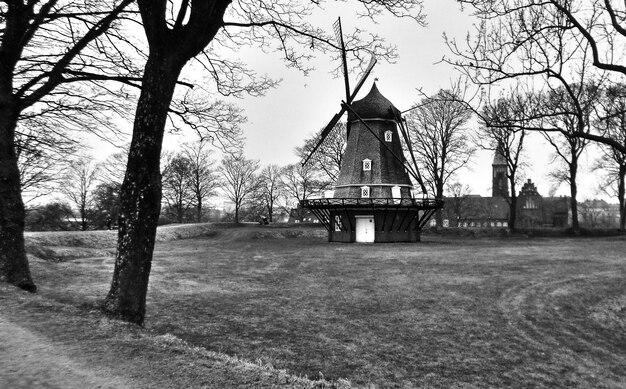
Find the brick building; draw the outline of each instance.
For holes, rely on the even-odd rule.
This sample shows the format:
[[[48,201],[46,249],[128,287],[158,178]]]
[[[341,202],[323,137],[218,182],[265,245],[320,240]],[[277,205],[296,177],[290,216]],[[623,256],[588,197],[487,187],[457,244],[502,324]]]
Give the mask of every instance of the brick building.
[[[444,199],[446,205],[443,211],[444,220],[449,227],[508,227],[509,213],[509,205],[508,198],[510,192],[506,175],[508,170],[506,161],[499,152],[496,151],[492,165],[492,197],[486,197],[472,195],[457,197],[448,197]],[[543,197],[538,191],[534,183],[529,178],[522,187],[518,195],[517,204],[517,212],[516,227],[568,227],[571,223],[571,213],[569,207],[570,198],[565,196],[557,197]]]

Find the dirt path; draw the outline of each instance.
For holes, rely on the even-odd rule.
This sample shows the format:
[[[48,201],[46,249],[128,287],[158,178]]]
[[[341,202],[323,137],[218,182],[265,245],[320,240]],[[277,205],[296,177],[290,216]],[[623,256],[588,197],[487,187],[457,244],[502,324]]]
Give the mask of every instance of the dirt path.
[[[127,381],[119,377],[112,376],[109,372],[82,365],[79,361],[73,358],[71,347],[51,341],[8,320],[0,314],[0,366],[2,366],[2,373],[0,377],[0,388],[123,388],[132,387]]]

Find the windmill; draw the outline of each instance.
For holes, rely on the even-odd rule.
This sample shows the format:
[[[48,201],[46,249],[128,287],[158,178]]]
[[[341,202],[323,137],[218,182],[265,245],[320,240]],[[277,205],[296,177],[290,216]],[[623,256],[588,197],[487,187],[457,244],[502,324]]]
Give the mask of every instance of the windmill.
[[[303,164],[314,154],[344,114],[348,113],[347,128],[347,141],[333,197],[328,199],[303,200],[300,205],[312,211],[329,232],[329,241],[352,242],[394,242],[419,241],[420,232],[435,211],[443,206],[443,201],[428,198],[414,199],[412,193],[413,185],[411,177],[418,183],[425,194],[426,189],[416,164],[409,135],[400,111],[386,98],[382,95],[375,82],[369,93],[362,99],[355,101],[355,97],[374,67],[375,60],[371,61],[366,71],[357,84],[354,91],[350,92],[347,74],[346,51],[341,32],[341,25],[339,20],[335,26],[342,57],[346,89],[346,101],[342,101],[340,110],[322,131],[318,140]],[[410,156],[411,164],[405,156],[405,150]]]
[[[335,114],[321,132],[317,142],[303,161],[302,164],[304,166],[323,143],[345,113],[355,114],[351,106],[356,96],[368,78],[377,62],[376,57],[372,57],[365,71],[357,83],[355,89],[351,93],[347,64],[347,51],[344,43],[341,21],[339,17],[333,26],[338,45],[341,51],[342,67],[342,71],[344,78],[346,100],[341,102],[341,108],[339,112]],[[405,145],[405,149],[411,157],[410,161],[406,159],[402,153],[398,153],[392,152],[392,156],[403,164],[408,172],[419,185],[422,193],[426,194],[426,187],[420,174],[416,160],[413,151],[409,133],[407,129],[406,119],[401,117],[401,111],[390,111],[396,120]],[[346,124],[346,138],[349,139],[352,125],[352,123],[349,119]],[[359,120],[369,131],[373,133],[370,127],[356,113],[356,116]],[[386,145],[381,139],[378,139],[382,145]]]
[[[344,76],[345,91],[346,97],[345,104],[342,102],[340,111],[332,117],[329,123],[323,129],[317,142],[308,155],[301,164],[304,166],[321,145],[348,109],[346,105],[350,105],[370,74],[377,61],[373,55],[365,71],[356,84],[354,91],[350,92],[350,85],[347,64],[347,52],[345,46],[340,18],[338,18],[333,27],[341,51],[342,67],[342,72]],[[348,121],[346,128],[347,137],[349,137],[351,126]]]

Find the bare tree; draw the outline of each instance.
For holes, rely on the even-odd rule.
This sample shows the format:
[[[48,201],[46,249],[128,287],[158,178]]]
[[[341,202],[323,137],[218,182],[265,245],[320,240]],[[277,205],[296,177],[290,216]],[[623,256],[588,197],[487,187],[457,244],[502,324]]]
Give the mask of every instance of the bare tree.
[[[459,85],[450,90],[440,90],[434,96],[423,99],[408,116],[410,134],[419,170],[426,184],[436,199],[443,200],[446,183],[462,168],[468,163],[475,151],[465,127],[472,116],[472,110],[460,101],[462,97]],[[436,215],[436,227],[443,227],[443,222],[441,210],[437,210]]]
[[[223,51],[219,46],[236,47],[246,45],[267,47],[268,40],[275,40],[288,65],[307,71],[306,60],[310,54],[304,50],[314,49],[323,51],[336,48],[329,35],[305,22],[313,10],[322,6],[321,2],[281,0],[270,3],[243,0],[233,3],[229,0],[182,0],[174,3],[164,0],[137,0],[149,48],[149,54],[144,69],[141,94],[138,101],[126,174],[121,193],[121,212],[117,253],[111,287],[102,307],[112,315],[142,325],[145,313],[145,302],[161,195],[159,161],[167,115],[176,84],[183,68],[193,58],[197,59],[196,65],[204,67],[215,81],[215,87],[219,93],[235,95],[243,93],[259,94],[276,83],[266,79],[257,80],[243,64],[217,55]],[[410,16],[422,23],[421,0],[388,1],[384,0],[368,1],[356,1],[371,18],[380,12],[387,11],[397,16]],[[356,52],[368,51],[388,57],[395,53],[381,43],[376,35],[367,40],[365,34],[357,34],[346,39],[349,50]],[[362,56],[358,60],[366,62]]]
[[[191,166],[191,162],[187,157],[180,154],[176,154],[166,162],[163,171],[163,176],[162,180],[163,190],[163,198],[167,207],[167,211],[173,213],[177,223],[183,223],[187,211],[192,205],[194,197],[192,192],[191,179],[192,173]]]
[[[475,210],[473,210],[471,198],[468,196],[470,192],[469,186],[457,181],[447,183],[447,189],[448,195],[446,198],[446,204],[444,211],[452,227],[458,227],[469,218],[468,217],[473,215]]]
[[[92,158],[83,154],[77,159],[71,162],[64,181],[61,188],[62,193],[66,196],[73,206],[77,207],[80,220],[80,227],[82,231],[87,231],[90,221],[90,216],[94,203],[94,192],[98,177],[99,171],[99,166],[94,162]]]
[[[612,225],[612,218],[608,217],[610,213],[610,206],[606,201],[594,199],[595,200],[587,200],[580,203],[580,215],[584,224],[591,228],[602,227],[607,227]]]
[[[0,182],[0,246],[0,281],[7,281],[29,291],[36,291],[36,286],[32,280],[24,248],[24,206],[21,194],[20,173],[15,138],[19,135],[18,123],[39,118],[58,118],[67,123],[76,122],[70,112],[93,112],[91,118],[98,121],[103,118],[97,110],[88,110],[85,104],[80,104],[86,94],[92,97],[89,106],[99,105],[98,94],[90,92],[83,82],[91,81],[91,87],[120,76],[120,72],[111,73],[111,67],[120,69],[124,67],[117,50],[110,50],[117,45],[122,46],[126,38],[109,29],[133,0],[114,2],[78,2],[51,0],[44,1],[9,1],[0,6]],[[51,131],[55,132],[62,128],[57,120]],[[21,128],[35,128],[28,124]],[[132,76],[130,69],[126,76]]]
[[[619,226],[620,230],[626,230],[626,155],[613,147],[601,144],[601,149],[602,153],[594,165],[594,170],[603,172],[603,182],[601,186],[601,190],[608,195],[616,197],[619,204],[619,211],[620,215]],[[598,119],[596,125],[597,129],[604,135],[626,146],[626,85],[620,83],[615,85],[610,86],[603,91],[602,97],[599,101],[598,114]]]
[[[57,189],[61,182],[67,168],[70,157],[77,153],[77,143],[51,133],[34,128],[21,130],[16,136],[16,148],[20,173],[21,188],[25,203],[50,194]]]
[[[215,147],[224,151],[234,153],[238,151],[244,141],[241,125],[247,121],[241,109],[233,104],[218,100],[208,99],[212,92],[202,85],[195,85],[193,89],[187,90],[171,102],[168,116],[169,122],[175,131],[182,131],[186,129],[191,129],[198,136],[200,144],[205,145],[211,144]],[[272,82],[267,81],[264,87],[274,86]],[[252,85],[251,93],[257,93]]]
[[[99,182],[96,186],[93,192],[93,197],[95,212],[94,217],[100,226],[106,226],[109,230],[114,226],[113,222],[116,221],[119,215],[119,198],[120,184],[114,182],[98,180]]]
[[[102,162],[101,167],[101,181],[104,182],[116,185],[121,186],[123,181],[126,168],[126,162],[128,155],[128,150],[122,150],[110,155]]]
[[[237,154],[228,156],[223,159],[220,168],[222,179],[222,186],[227,198],[233,202],[235,207],[235,223],[239,223],[239,213],[241,208],[254,193],[258,185],[258,179],[256,174],[260,166],[259,161],[255,160],[246,159],[241,152]]]
[[[275,205],[278,200],[283,194],[284,190],[283,190],[281,178],[282,170],[278,165],[268,165],[263,168],[259,176],[258,192],[268,216],[269,222],[274,222],[273,217]]]
[[[611,0],[589,2],[582,0],[550,0],[538,2],[531,0],[458,0],[461,4],[470,6],[480,20],[474,39],[468,38],[466,47],[461,47],[454,41],[447,42],[456,58],[445,60],[459,67],[475,82],[480,85],[498,84],[506,80],[516,79],[531,86],[538,79],[551,85],[555,83],[567,89],[573,100],[576,94],[567,85],[588,82],[605,73],[621,76],[626,75],[626,67],[623,62],[621,38],[626,37],[626,13]],[[585,127],[580,127],[571,135],[608,145],[625,154],[626,147],[608,134],[585,131]],[[594,73],[590,67],[596,68]]]
[[[523,126],[517,125],[528,106],[528,102],[532,97],[523,96],[514,91],[507,97],[502,98],[490,104],[485,105],[480,117],[482,124],[478,134],[480,147],[493,152],[505,161],[507,168],[505,174],[509,184],[510,192],[505,198],[509,206],[509,216],[508,225],[511,230],[515,232],[517,217],[517,186],[521,180],[520,171],[524,165],[522,161],[526,131]]]
[[[457,58],[449,61],[455,63],[476,83],[483,86],[498,84],[514,79],[530,90],[543,89],[546,104],[531,111],[522,113],[521,121],[513,126],[543,132],[561,160],[565,161],[567,169],[555,172],[559,179],[566,179],[570,185],[571,192],[572,230],[578,232],[576,189],[575,179],[579,156],[589,140],[605,143],[626,151],[616,140],[592,131],[589,122],[592,103],[598,87],[606,78],[606,72],[620,71],[621,66],[611,62],[619,46],[614,39],[619,35],[619,23],[615,24],[623,15],[616,15],[610,1],[595,1],[587,7],[586,2],[553,0],[541,2],[527,0],[483,1],[460,1],[474,8],[481,22],[474,40],[468,39],[468,46],[462,50],[455,42],[448,42]],[[554,133],[563,135],[564,142],[555,141]]]
[[[285,191],[288,201],[288,205],[291,204],[293,208],[299,210],[299,214],[297,215],[298,220],[302,221],[304,214],[304,209],[299,206],[300,201],[308,199],[312,195],[320,192],[330,187],[330,183],[326,180],[314,166],[308,163],[303,166],[299,163],[284,166],[282,173],[282,185]]]
[[[557,128],[561,131],[555,135],[555,131],[545,131],[541,133],[554,149],[554,161],[561,161],[550,174],[556,184],[566,182],[570,188],[570,208],[572,216],[572,229],[575,233],[579,233],[578,208],[577,193],[578,189],[577,178],[580,157],[589,143],[588,139],[574,136],[578,133],[588,133],[591,127],[590,122],[594,107],[598,101],[600,87],[594,83],[582,83],[575,85],[568,85],[569,91],[564,88],[560,88],[549,92],[540,105],[540,111],[545,111],[539,114],[543,121],[547,122],[551,129]],[[575,99],[570,98],[573,94]]]
[[[205,200],[215,195],[217,190],[221,185],[218,171],[217,164],[212,157],[212,151],[208,149],[205,141],[200,140],[196,142],[183,144],[181,153],[189,162],[189,187],[193,198],[193,202],[196,209],[196,220],[198,223],[202,222],[203,208]]]
[[[347,142],[346,124],[340,121],[328,135],[323,143],[311,157],[307,163],[313,166],[328,177],[328,182],[333,184],[337,180],[341,166],[342,158]],[[317,142],[323,129],[321,129],[315,135],[305,140],[305,144],[301,147],[296,148],[296,154],[302,161],[309,155]]]

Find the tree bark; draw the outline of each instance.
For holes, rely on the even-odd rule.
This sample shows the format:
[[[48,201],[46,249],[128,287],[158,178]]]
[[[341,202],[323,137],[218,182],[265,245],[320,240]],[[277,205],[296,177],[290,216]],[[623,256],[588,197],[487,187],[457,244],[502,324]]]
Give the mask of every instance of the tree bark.
[[[137,2],[150,49],[143,76],[141,93],[137,105],[126,173],[120,195],[121,206],[119,220],[118,244],[114,272],[110,290],[103,303],[103,309],[110,315],[132,323],[143,325],[148,284],[162,195],[160,164],[160,155],[168,110],[179,75],[186,62],[202,51],[212,40],[223,24],[222,18],[230,0],[201,1],[183,2],[187,7],[182,8],[174,28],[170,27],[164,19],[167,7],[167,1],[139,0]],[[187,24],[182,23],[187,10],[191,10]]]
[[[23,48],[20,43],[24,37],[24,33],[29,24],[29,17],[32,9],[19,2],[10,2],[4,15],[5,23],[0,50],[0,281],[10,283],[30,292],[36,292],[36,286],[32,280],[24,245],[24,225],[25,211],[21,191],[20,173],[18,165],[18,159],[15,147],[15,134],[19,112],[19,102],[13,93],[13,74]]]
[[[623,232],[626,231],[626,201],[625,197],[626,191],[626,165],[623,161],[619,161],[619,167],[617,173],[616,181],[617,187],[617,193],[616,193],[618,201],[619,219],[618,230]]]
[[[202,200],[201,196],[198,196],[197,201],[196,211],[197,213],[197,223],[201,223],[202,221]]]
[[[181,200],[177,205],[177,210],[176,208],[177,216],[177,222],[178,224],[182,224],[183,223],[184,215],[185,208]]]
[[[441,209],[437,209],[435,213],[436,228],[439,229],[443,227],[443,214]],[[438,200],[443,200],[443,180],[438,180],[436,187],[436,193],[435,198]]]
[[[87,231],[88,226],[87,215],[87,211],[85,206],[82,206],[80,211],[81,221],[81,230],[83,231]]]
[[[165,56],[151,53],[146,64],[141,92],[137,107],[126,173],[120,194],[121,200],[118,241],[114,272],[110,290],[102,305],[106,313],[123,320],[142,325],[144,320],[147,289],[161,203],[161,185],[160,156],[168,108],[181,70],[185,62],[175,62]]]
[[[24,225],[25,211],[21,191],[20,175],[14,141],[18,115],[17,105],[10,94],[4,94],[0,99],[0,281],[7,282],[31,292],[36,292],[36,286],[32,279],[24,245]]]
[[[508,221],[510,232],[516,232],[517,210],[517,198],[515,182],[515,175],[514,173],[509,177],[509,182],[511,190],[511,194],[508,200],[509,206],[509,221]]]
[[[271,224],[273,221],[273,201],[269,201],[268,204],[267,208],[268,212],[268,220]]]
[[[576,235],[580,233],[579,221],[578,216],[577,191],[577,185],[576,181],[578,164],[578,158],[573,157],[569,167],[570,171],[570,207],[572,214],[572,232]]]

